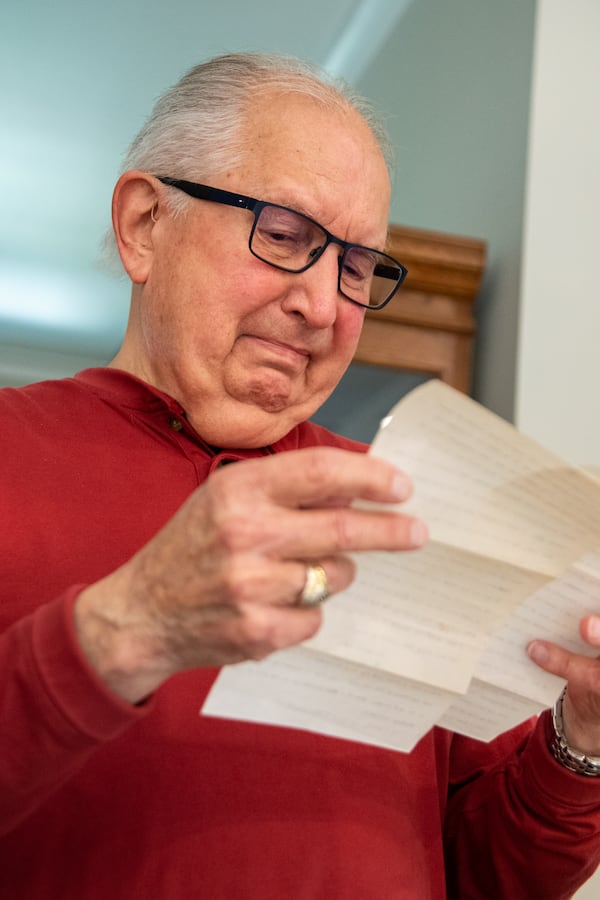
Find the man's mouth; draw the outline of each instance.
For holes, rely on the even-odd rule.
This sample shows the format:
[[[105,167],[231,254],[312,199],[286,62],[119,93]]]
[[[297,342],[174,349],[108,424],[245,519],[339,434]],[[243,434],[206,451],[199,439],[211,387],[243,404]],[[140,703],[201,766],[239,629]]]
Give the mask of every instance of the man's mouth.
[[[310,356],[310,351],[303,345],[285,342],[277,339],[248,334],[241,337],[248,339],[255,348],[258,354],[275,360],[279,360],[280,364],[284,363],[297,369],[299,365],[305,366]]]

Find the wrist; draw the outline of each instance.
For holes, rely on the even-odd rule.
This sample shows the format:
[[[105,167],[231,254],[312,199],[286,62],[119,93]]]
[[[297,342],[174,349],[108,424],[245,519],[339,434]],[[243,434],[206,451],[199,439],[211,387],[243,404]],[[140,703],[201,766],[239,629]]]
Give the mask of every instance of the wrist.
[[[75,625],[79,643],[89,663],[109,689],[125,701],[135,704],[145,699],[163,682],[174,673],[167,659],[160,642],[143,624],[130,621],[130,617],[120,613],[115,601],[116,592],[112,589],[107,593],[104,583],[100,582],[84,590],[77,599],[74,609]]]
[[[552,712],[552,719],[554,732],[550,747],[552,753],[557,761],[564,767],[577,774],[594,777],[600,777],[600,752],[588,749],[590,742],[589,734],[585,730],[578,739],[577,729],[573,729],[570,721],[568,732],[565,723],[565,706],[567,699],[567,688],[565,687],[556,702]]]
[[[590,756],[600,756],[600,723],[593,725],[589,720],[582,720],[578,714],[566,686],[562,693],[562,715],[564,735],[569,745]]]

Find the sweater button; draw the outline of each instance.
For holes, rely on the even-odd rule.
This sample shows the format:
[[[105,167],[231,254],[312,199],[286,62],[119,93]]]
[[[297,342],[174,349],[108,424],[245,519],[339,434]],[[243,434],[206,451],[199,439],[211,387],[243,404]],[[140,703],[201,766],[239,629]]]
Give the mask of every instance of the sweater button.
[[[183,423],[179,418],[175,416],[171,416],[169,421],[169,425],[171,429],[177,432],[181,431],[183,428]]]

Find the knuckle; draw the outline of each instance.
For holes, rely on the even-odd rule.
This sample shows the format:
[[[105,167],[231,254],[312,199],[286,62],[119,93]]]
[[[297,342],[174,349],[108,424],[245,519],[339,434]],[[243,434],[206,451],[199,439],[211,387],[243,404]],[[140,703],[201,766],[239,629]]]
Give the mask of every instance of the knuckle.
[[[249,516],[238,513],[227,516],[221,517],[217,524],[217,529],[216,531],[218,544],[226,551],[230,553],[235,553],[245,549],[251,545],[256,536],[256,529],[255,520]]]
[[[225,594],[229,603],[234,606],[239,607],[243,610],[246,604],[256,599],[257,591],[257,586],[254,579],[249,575],[242,561],[234,557],[229,563],[227,569],[223,574],[223,586]]]
[[[353,531],[351,524],[353,520],[351,511],[344,507],[339,507],[332,510],[331,514],[332,532],[332,540],[334,552],[338,552],[353,549]]]
[[[306,480],[314,489],[319,490],[330,485],[333,476],[335,472],[334,455],[331,448],[319,447],[317,448],[312,448],[308,454],[308,465],[303,476]]]
[[[240,619],[237,638],[238,645],[245,658],[258,661],[264,658],[276,648],[274,629],[263,617],[257,617],[247,613]]]
[[[271,518],[266,514],[260,515],[258,510],[264,510],[264,499],[255,482],[257,468],[241,462],[223,470],[219,470],[209,477],[210,489],[208,499],[208,519],[214,535],[215,544],[229,553],[243,552],[267,539],[271,528]],[[233,469],[237,469],[242,477],[229,477]]]
[[[355,560],[347,556],[340,556],[337,558],[338,570],[339,591],[351,584],[355,578],[357,566]]]
[[[235,552],[248,546],[256,529],[256,518],[252,515],[249,506],[239,503],[239,493],[234,484],[225,479],[215,478],[208,493],[207,504],[208,520],[213,531],[215,544],[230,552]]]
[[[210,475],[204,486],[206,493],[207,504],[212,515],[217,520],[219,515],[230,508],[234,499],[238,494],[239,488],[236,487],[236,479],[233,478],[229,466],[226,469],[218,470]]]

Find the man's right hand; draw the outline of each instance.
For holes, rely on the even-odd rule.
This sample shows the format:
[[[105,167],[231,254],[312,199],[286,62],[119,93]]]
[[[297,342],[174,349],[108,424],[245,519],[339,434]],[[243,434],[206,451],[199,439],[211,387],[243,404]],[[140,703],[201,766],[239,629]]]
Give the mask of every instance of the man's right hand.
[[[194,492],[156,536],[118,570],[81,592],[74,609],[78,636],[88,660],[108,686],[123,699],[137,703],[177,671],[197,667],[211,667],[264,657],[276,650],[302,642],[319,630],[321,610],[297,605],[305,580],[307,563],[318,564],[325,569],[331,593],[345,589],[354,578],[354,564],[346,553],[364,550],[407,550],[419,547],[428,539],[424,523],[399,511],[351,507],[355,499],[393,504],[408,499],[412,490],[409,479],[386,462],[373,457],[333,448],[311,448],[236,463],[219,470]]]

